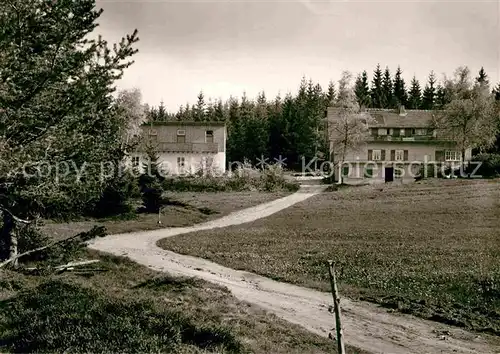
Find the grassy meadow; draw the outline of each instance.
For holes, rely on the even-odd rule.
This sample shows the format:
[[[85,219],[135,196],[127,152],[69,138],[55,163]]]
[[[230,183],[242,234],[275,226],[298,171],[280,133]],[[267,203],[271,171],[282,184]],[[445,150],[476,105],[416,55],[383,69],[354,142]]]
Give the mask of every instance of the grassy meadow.
[[[413,184],[398,186],[371,186],[352,188],[343,188],[333,192],[324,193],[267,218],[243,225],[229,227],[223,231],[211,230],[177,236],[159,241],[162,247],[179,253],[202,257],[232,268],[250,271],[279,280],[329,291],[328,272],[324,262],[330,259],[335,261],[342,295],[374,302],[404,313],[410,313],[424,318],[500,335],[500,180],[429,180]]]

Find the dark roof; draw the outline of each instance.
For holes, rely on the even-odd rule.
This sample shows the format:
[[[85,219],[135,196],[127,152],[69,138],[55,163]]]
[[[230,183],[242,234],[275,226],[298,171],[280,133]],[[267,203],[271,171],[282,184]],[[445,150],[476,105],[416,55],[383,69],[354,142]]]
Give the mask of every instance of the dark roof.
[[[226,125],[225,122],[215,121],[207,122],[209,121],[157,121],[153,122],[147,122],[142,124],[142,126],[152,126],[150,125],[157,126],[220,126],[222,127]]]
[[[401,116],[398,111],[393,110],[375,109],[368,109],[362,113],[363,116],[367,115],[373,118],[374,122],[370,124],[370,127],[400,128],[422,128],[431,126],[434,115],[434,111],[424,110],[405,110],[406,115]],[[328,117],[333,118],[338,110],[335,108],[328,108]]]

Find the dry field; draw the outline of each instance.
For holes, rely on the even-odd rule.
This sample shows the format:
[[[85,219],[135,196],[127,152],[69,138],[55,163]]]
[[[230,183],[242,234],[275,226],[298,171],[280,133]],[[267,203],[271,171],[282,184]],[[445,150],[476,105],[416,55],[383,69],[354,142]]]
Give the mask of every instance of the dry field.
[[[275,279],[329,291],[328,275],[325,263],[328,259],[334,260],[339,273],[341,295],[375,302],[395,310],[450,324],[500,335],[500,180],[438,180],[400,186],[360,187],[342,189],[336,192],[324,193],[274,215],[248,224],[178,236],[160,241],[162,247],[180,253],[203,257],[229,267],[258,273]]]

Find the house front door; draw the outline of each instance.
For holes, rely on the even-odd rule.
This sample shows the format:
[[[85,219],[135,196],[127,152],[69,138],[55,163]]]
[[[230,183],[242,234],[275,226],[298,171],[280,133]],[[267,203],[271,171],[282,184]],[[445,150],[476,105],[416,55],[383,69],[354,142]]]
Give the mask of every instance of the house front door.
[[[385,171],[385,181],[386,183],[395,181],[394,180],[394,168],[392,167],[386,167],[384,173]]]

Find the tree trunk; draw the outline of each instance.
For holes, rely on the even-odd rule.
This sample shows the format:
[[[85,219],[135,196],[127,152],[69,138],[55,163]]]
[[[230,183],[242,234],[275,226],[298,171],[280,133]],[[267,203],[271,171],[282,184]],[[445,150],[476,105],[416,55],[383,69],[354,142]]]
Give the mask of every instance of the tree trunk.
[[[462,161],[461,166],[461,177],[463,177],[464,176],[466,171],[468,171],[468,169],[466,163],[465,157],[466,153],[466,149],[462,147],[461,152]],[[467,175],[468,177],[468,172]]]
[[[12,255],[17,255],[17,239],[14,233],[14,226],[15,226],[13,217],[9,213],[5,212],[3,214],[3,224],[0,233],[3,245],[3,249],[0,250],[0,259],[8,259],[12,257]]]

